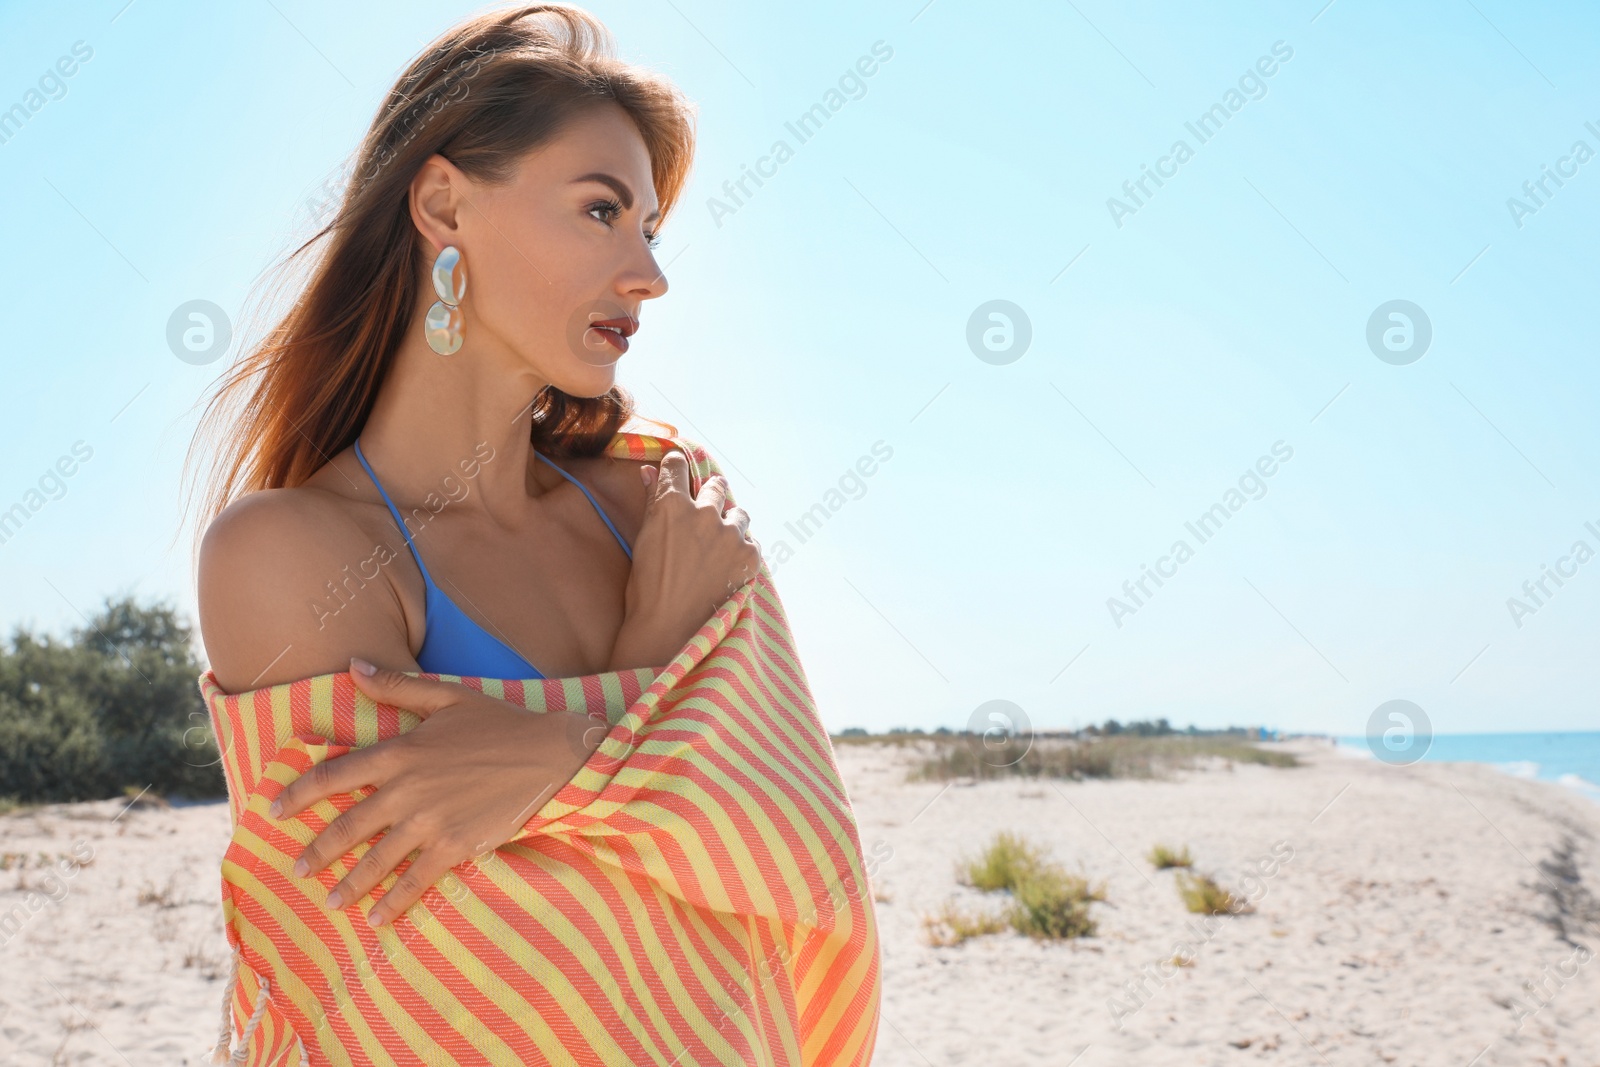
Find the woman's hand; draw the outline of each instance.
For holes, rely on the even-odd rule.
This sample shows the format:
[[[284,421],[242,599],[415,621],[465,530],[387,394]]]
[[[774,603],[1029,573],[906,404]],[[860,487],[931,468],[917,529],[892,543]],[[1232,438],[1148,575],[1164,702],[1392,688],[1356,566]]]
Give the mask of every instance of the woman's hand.
[[[626,591],[625,616],[608,669],[663,665],[672,659],[734,590],[757,575],[761,564],[760,547],[747,536],[749,517],[741,508],[731,507],[724,513],[727,485],[721,476],[708,477],[695,498],[690,495],[690,472],[684,454],[674,451],[665,456],[658,469],[647,465],[640,468],[645,484],[653,488],[633,553],[632,569]]]
[[[426,720],[407,733],[317,764],[284,789],[270,813],[275,818],[289,818],[322,799],[373,785],[378,789],[335,819],[301,855],[294,874],[305,878],[387,830],[335,887],[328,906],[343,907],[360,900],[416,848],[422,852],[372,909],[368,922],[375,927],[403,913],[454,866],[508,841],[548,799],[575,776],[608,732],[604,725],[578,713],[528,711],[455,683],[417,678],[352,659],[351,676],[357,687],[375,700],[421,715]]]

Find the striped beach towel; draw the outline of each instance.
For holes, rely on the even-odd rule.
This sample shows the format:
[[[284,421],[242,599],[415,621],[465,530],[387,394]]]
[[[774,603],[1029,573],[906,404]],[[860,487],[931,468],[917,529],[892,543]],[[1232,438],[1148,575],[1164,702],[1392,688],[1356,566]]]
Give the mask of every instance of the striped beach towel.
[[[758,577],[738,589],[666,667],[543,680],[444,677],[539,713],[573,711],[604,717],[610,731],[585,765],[505,844],[453,869],[403,915],[377,929],[365,924],[375,893],[339,911],[326,908],[326,897],[372,844],[364,844],[310,877],[293,876],[292,861],[337,816],[374,791],[372,787],[320,801],[292,818],[273,820],[266,811],[283,787],[316,764],[415,728],[419,717],[365,697],[343,672],[228,695],[209,671],[199,679],[223,756],[234,828],[221,868],[223,918],[234,956],[214,1060],[263,1065],[448,1064],[867,1065],[875,1043],[880,1005],[880,953],[868,877],[854,816],[765,563]],[[608,446],[611,456],[656,461],[674,447],[686,453],[697,485],[719,469],[703,448],[684,440],[623,432]],[[404,862],[379,885],[385,892],[409,864]]]

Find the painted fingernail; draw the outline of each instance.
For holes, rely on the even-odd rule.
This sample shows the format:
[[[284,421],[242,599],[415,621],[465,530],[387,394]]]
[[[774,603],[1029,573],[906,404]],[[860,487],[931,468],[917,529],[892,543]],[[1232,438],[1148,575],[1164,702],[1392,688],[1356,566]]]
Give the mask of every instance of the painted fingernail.
[[[296,861],[293,868],[293,873],[298,877],[305,877],[308,873],[308,864],[303,858]]]
[[[357,671],[366,676],[372,676],[375,672],[375,666],[358,657],[352,657],[350,662],[353,670]]]
[[[269,809],[269,815],[274,818],[281,818],[283,807],[281,800],[273,802]]]
[[[330,909],[337,909],[343,906],[342,896],[336,891],[332,891],[327,898],[327,904]]]

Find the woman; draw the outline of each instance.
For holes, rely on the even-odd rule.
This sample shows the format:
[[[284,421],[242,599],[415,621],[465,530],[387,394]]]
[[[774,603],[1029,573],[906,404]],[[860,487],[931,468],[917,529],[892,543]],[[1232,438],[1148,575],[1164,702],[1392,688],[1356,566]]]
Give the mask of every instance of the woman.
[[[867,1063],[876,1033],[879,955],[855,820],[745,515],[704,451],[620,431],[632,407],[613,377],[645,304],[668,289],[651,252],[691,165],[691,111],[670,85],[610,57],[605,28],[578,9],[539,4],[473,19],[448,32],[406,70],[365,139],[338,215],[317,238],[321,255],[294,307],[226,379],[207,417],[222,444],[198,573],[201,626],[212,669],[202,681],[224,755],[236,828],[224,865],[223,904],[236,964],[216,1053],[259,1063],[366,1062]],[[603,728],[559,706],[599,704]],[[428,673],[491,681],[483,689],[415,676]],[[375,788],[331,817],[329,800]],[[388,705],[422,719],[401,734]],[[352,684],[379,705],[353,703]],[[523,693],[524,707],[489,693]]]
[[[646,303],[668,291],[651,250],[691,168],[691,110],[666,82],[611,58],[605,27],[575,8],[539,4],[473,19],[445,34],[406,70],[367,134],[336,218],[297,254],[316,250],[309,279],[288,313],[236,367],[206,415],[222,444],[198,571],[201,627],[212,669],[200,681],[224,757],[234,829],[222,866],[222,911],[235,959],[215,1056],[259,1065],[401,1063],[867,1064],[877,1032],[879,953],[858,829],[761,555],[709,454],[698,446],[620,430],[633,411],[613,378]]]
[[[231,425],[222,496],[247,491],[213,519],[202,541],[198,576],[201,631],[218,684],[234,693],[340,669],[382,667],[384,675],[355,674],[358,684],[394,704],[408,690],[395,671],[515,678],[562,677],[665,664],[761,561],[741,508],[722,509],[724,482],[713,477],[691,498],[686,460],[677,451],[655,466],[598,456],[631,412],[627,395],[613,381],[644,304],[668,291],[651,249],[686,177],[693,145],[689,111],[664,82],[617,65],[605,69],[607,95],[594,93],[596,59],[582,57],[603,29],[581,11],[539,5],[460,26],[406,73],[366,139],[340,214],[327,228],[328,249],[295,310],[231,375],[222,395],[249,388],[244,417]],[[501,840],[581,766],[589,752],[566,744],[563,724],[478,695],[381,760],[380,790],[303,857],[312,874],[354,842],[388,829],[384,842],[335,891],[339,904],[353,905],[414,848],[423,854],[375,912],[381,922],[399,914],[448,869]],[[528,16],[543,9],[563,18],[580,46],[566,53],[529,40]],[[460,290],[452,306],[441,300],[434,275]],[[447,310],[442,330],[430,325],[433,307]]]

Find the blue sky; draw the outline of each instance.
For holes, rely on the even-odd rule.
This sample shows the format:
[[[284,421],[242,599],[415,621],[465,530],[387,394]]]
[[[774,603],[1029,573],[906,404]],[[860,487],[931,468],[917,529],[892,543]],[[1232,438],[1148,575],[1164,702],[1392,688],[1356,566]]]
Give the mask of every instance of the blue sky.
[[[1010,700],[1038,726],[1145,717],[1355,734],[1385,700],[1415,701],[1440,732],[1593,728],[1600,681],[1600,561],[1573,556],[1575,541],[1600,552],[1595,342],[1591,333],[1600,179],[1594,9],[1485,0],[1382,7],[1352,1],[1240,6],[1225,13],[1154,4],[746,4],[677,1],[592,4],[628,57],[670,75],[700,107],[695,178],[660,247],[672,293],[652,305],[619,374],[647,413],[667,419],[718,455],[768,552],[790,544],[775,577],[828,726],[963,725],[984,701]],[[224,364],[179,361],[165,342],[173,309],[200,298],[237,315],[260,276],[300,235],[394,76],[428,40],[475,7],[438,3],[106,3],[0,7],[0,107],[38,105],[0,147],[8,248],[0,275],[12,303],[0,509],[43,502],[0,545],[0,624],[63,630],[113,592],[170,598],[192,614],[191,530],[177,528],[181,465],[201,401]],[[1425,352],[1380,359],[1366,337],[1375,310],[1399,299],[1421,310],[1433,334]],[[803,143],[786,126],[841,87],[825,125]],[[730,212],[712,203],[749,168],[770,174]],[[1227,517],[1203,543],[1185,526],[1219,503]],[[992,353],[968,333],[1015,339],[1025,317],[1029,346]],[[827,517],[803,542],[785,527],[819,503]],[[1570,574],[1532,601],[1522,589],[1549,566]],[[1021,309],[1007,321],[973,316],[993,300]],[[1147,566],[1169,574],[1131,599]],[[870,77],[848,78],[862,56],[880,59]],[[874,474],[847,475],[878,445]],[[1217,104],[1207,138],[1189,129]]]

